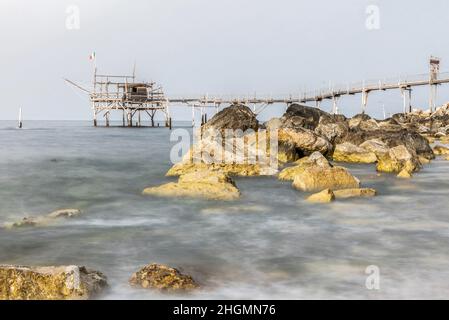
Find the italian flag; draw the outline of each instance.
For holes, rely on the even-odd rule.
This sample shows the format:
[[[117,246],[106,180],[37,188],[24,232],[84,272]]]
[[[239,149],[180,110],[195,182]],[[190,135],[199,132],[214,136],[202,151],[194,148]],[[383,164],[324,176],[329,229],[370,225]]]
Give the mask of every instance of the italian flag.
[[[92,52],[89,57],[89,60],[93,61],[93,59],[94,61],[96,57],[96,53],[94,52]]]

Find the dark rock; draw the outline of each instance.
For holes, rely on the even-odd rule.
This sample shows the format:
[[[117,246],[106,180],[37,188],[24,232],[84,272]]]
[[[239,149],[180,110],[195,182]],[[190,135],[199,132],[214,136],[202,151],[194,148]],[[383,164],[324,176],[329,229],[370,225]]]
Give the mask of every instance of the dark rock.
[[[259,124],[255,114],[247,106],[241,105],[233,105],[229,107],[224,109],[218,113],[212,118],[203,126],[203,130],[210,130],[208,129],[219,130],[228,129],[245,131],[249,129],[257,131],[259,127]]]

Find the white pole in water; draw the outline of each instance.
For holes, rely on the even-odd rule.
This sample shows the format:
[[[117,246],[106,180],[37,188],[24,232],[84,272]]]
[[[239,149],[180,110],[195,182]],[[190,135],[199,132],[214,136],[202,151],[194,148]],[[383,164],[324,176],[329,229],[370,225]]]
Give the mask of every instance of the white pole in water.
[[[19,128],[21,129],[23,125],[22,122],[22,109],[20,106],[19,111],[19,121],[18,128]]]

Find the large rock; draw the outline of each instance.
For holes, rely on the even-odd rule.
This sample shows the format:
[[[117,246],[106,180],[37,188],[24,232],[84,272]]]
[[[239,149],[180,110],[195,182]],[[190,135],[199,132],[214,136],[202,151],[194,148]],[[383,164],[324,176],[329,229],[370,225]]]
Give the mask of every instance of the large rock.
[[[81,211],[78,209],[60,209],[46,215],[25,217],[21,220],[16,222],[11,223],[7,223],[3,226],[6,228],[18,228],[22,227],[41,226],[50,225],[54,223],[59,219],[64,218],[72,218],[77,216],[81,214]]]
[[[297,161],[294,166],[283,169],[279,174],[278,178],[281,180],[286,180],[286,181],[290,180],[292,181],[296,175],[302,172],[307,168],[311,167],[330,168],[331,166],[327,159],[319,152],[315,152],[311,155],[303,158]]]
[[[144,195],[151,195],[165,197],[181,197],[202,198],[210,200],[237,200],[241,194],[235,184],[229,176],[221,172],[217,172],[204,170],[202,171],[196,171],[180,176],[177,183],[172,182],[159,186],[146,188],[143,192]]]
[[[258,130],[259,124],[255,114],[247,106],[235,104],[220,111],[203,126],[203,131],[214,130],[221,130],[225,129],[240,130],[245,131],[249,129],[256,131]]]
[[[295,177],[293,183],[293,187],[301,191],[314,192],[326,189],[335,190],[353,188],[359,188],[360,182],[358,179],[351,175],[348,170],[342,167],[332,167],[328,168],[310,167],[299,173]]]
[[[336,146],[334,152],[333,156],[333,160],[338,162],[359,163],[363,163],[368,164],[377,162],[377,158],[376,154],[363,148],[354,145],[346,142],[347,143],[340,144]]]
[[[287,109],[285,113],[282,118],[283,120],[282,128],[290,128],[294,129],[301,128],[305,128],[313,130],[317,127],[321,116],[329,114],[317,108],[307,106],[298,104],[291,104]]]
[[[373,139],[371,140],[365,141],[364,143],[360,144],[359,148],[360,147],[375,154],[378,158],[379,157],[383,156],[389,152],[389,148],[385,143],[378,139]]]
[[[88,270],[84,267],[72,266],[66,266],[32,267],[22,266],[0,265],[0,300],[67,300],[88,299],[97,296],[101,291],[107,287],[107,279],[103,274],[97,271]]]
[[[129,281],[129,283],[133,286],[141,287],[147,289],[153,289],[166,292],[177,292],[190,291],[199,288],[199,285],[195,282],[191,276],[182,274],[179,270],[164,265],[156,264],[151,264],[141,269],[132,275]]]
[[[312,195],[307,198],[308,203],[309,202],[316,203],[327,203],[331,202],[335,200],[335,197],[333,191],[329,189],[326,189],[322,191]]]
[[[321,115],[318,125],[315,129],[315,133],[326,138],[330,143],[334,144],[337,139],[341,139],[343,137],[348,133],[349,129],[349,125],[345,119],[341,119],[336,115]]]
[[[304,128],[299,128],[295,129],[283,129],[279,130],[278,135],[279,144],[288,144],[294,146],[296,149],[298,154],[302,156],[306,156],[311,154],[317,151],[323,154],[327,154],[331,152],[333,147],[331,143],[326,139],[318,135],[312,131]]]
[[[271,156],[270,132],[250,132],[242,136],[226,137],[222,140],[210,135],[204,137],[196,143],[193,147],[183,158],[181,162],[177,163],[167,172],[166,176],[178,176],[192,172],[205,170],[222,172],[232,176],[257,176],[274,175],[278,173],[278,160],[275,155]],[[295,159],[296,155],[295,150],[291,151],[291,155],[287,154],[288,150],[281,150],[284,156],[283,160],[289,160],[289,156]]]
[[[401,145],[405,145],[408,149],[413,150],[419,155],[423,156],[429,159],[433,159],[434,155],[431,147],[426,139],[418,133],[410,130],[400,129],[402,130],[397,131],[375,130],[371,131],[357,130],[353,130],[348,133],[340,143],[345,142],[349,142],[355,145],[360,145],[366,141],[376,139],[381,141],[391,148]]]
[[[410,150],[403,145],[401,145],[390,149],[388,153],[378,159],[377,170],[381,172],[386,172],[391,173],[395,172],[398,173],[405,169],[409,173],[420,170],[420,162],[418,157],[414,151]]]

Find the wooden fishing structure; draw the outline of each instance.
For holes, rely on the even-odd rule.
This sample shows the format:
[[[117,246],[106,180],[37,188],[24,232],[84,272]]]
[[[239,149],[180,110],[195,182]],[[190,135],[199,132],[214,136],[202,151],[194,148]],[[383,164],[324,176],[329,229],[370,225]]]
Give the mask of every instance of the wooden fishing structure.
[[[165,126],[171,128],[172,122],[169,111],[168,99],[165,96],[162,87],[153,82],[136,82],[135,67],[132,75],[114,75],[98,74],[95,67],[93,79],[93,86],[92,90],[86,89],[72,81],[67,79],[65,81],[85,92],[89,95],[93,112],[93,123],[96,128],[99,124],[99,118],[103,117],[105,126],[108,127],[111,125],[111,112],[120,112],[122,115],[122,127],[156,127],[155,117],[158,112],[163,114],[165,121]],[[145,126],[145,118],[149,119],[149,123]]]
[[[216,114],[221,107],[236,104],[243,104],[252,108],[256,114],[263,112],[268,106],[283,104],[288,106],[295,103],[305,104],[309,102],[314,102],[316,107],[320,109],[322,101],[327,100],[332,101],[332,113],[339,114],[338,101],[341,97],[361,94],[361,112],[365,114],[367,107],[369,94],[376,91],[399,90],[402,96],[404,113],[412,112],[412,92],[415,87],[430,86],[429,109],[433,112],[436,108],[437,87],[443,84],[449,83],[449,73],[440,73],[440,59],[432,56],[429,61],[429,73],[396,79],[369,81],[363,81],[355,84],[340,86],[329,86],[329,88],[300,93],[296,95],[289,95],[278,97],[238,97],[214,97],[207,95],[192,97],[179,97],[167,98],[161,87],[152,82],[136,82],[135,67],[132,76],[105,75],[97,74],[96,67],[94,72],[93,89],[90,91],[67,79],[66,81],[89,94],[93,111],[93,120],[94,126],[98,126],[98,118],[102,115],[105,119],[105,125],[110,126],[110,112],[115,111],[122,112],[122,125],[130,127],[143,127],[142,113],[148,115],[150,119],[150,126],[155,127],[155,113],[160,112],[164,115],[166,127],[172,127],[172,121],[169,110],[170,105],[190,107],[192,111],[192,126],[195,126],[196,110],[201,112],[201,124],[207,122],[207,109],[213,108]]]

